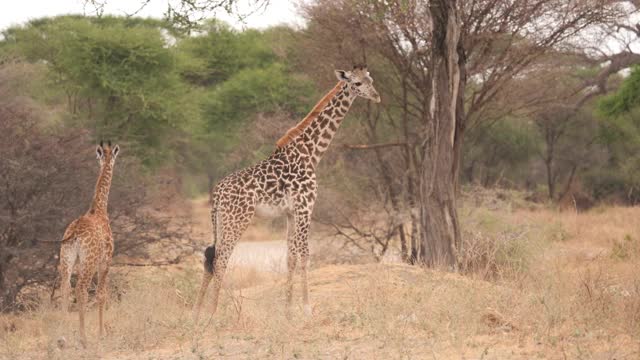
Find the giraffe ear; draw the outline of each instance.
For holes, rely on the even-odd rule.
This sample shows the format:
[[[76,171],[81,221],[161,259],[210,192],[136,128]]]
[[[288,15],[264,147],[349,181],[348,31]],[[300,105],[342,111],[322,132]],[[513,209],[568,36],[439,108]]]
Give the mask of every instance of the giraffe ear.
[[[116,145],[112,148],[112,155],[114,159],[116,158],[119,153],[119,147],[120,146]]]
[[[336,77],[341,81],[350,81],[350,77],[351,73],[347,71],[343,70],[335,70]]]
[[[104,155],[104,151],[101,145],[98,145],[96,149],[96,155],[98,160],[102,159]]]

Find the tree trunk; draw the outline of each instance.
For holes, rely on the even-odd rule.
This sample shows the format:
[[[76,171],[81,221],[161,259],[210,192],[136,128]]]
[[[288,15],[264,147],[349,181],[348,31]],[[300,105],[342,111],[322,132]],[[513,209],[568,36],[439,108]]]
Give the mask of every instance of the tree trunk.
[[[548,194],[550,201],[554,201],[555,195],[555,175],[553,171],[553,163],[555,156],[555,147],[557,136],[555,129],[553,128],[553,124],[549,121],[542,121],[542,127],[543,127],[546,145],[546,152],[544,156],[544,160],[547,178]]]
[[[547,178],[548,194],[550,201],[554,201],[555,195],[555,181],[554,179],[555,177],[553,173],[553,162],[552,164],[553,158],[549,157],[545,159],[545,166],[547,174]]]
[[[417,181],[414,182],[413,176],[411,176],[410,181],[408,185],[409,199],[410,216],[411,222],[411,251],[409,259],[409,263],[414,265],[422,262],[420,259],[422,246],[421,245],[420,229],[418,225],[420,222],[419,214],[417,210],[416,201],[417,197],[416,190],[416,185]]]
[[[577,171],[578,165],[574,163],[575,164],[572,164],[570,173],[563,191],[562,192],[558,197],[558,200],[560,200],[569,194],[572,189],[572,187],[575,177]]]
[[[406,79],[406,75],[402,79],[402,123],[405,145],[403,149],[405,183],[406,189],[405,196],[405,200],[410,212],[410,247],[408,256],[406,262],[414,265],[421,263],[420,257],[421,241],[419,227],[420,218],[417,210],[418,198],[417,200],[418,184],[418,171],[419,165],[417,159],[417,153],[413,138],[414,132],[409,120],[408,97],[408,85]]]
[[[429,118],[426,122],[420,182],[420,206],[422,249],[422,260],[426,266],[444,266],[454,271],[457,267],[457,257],[461,244],[461,237],[456,205],[456,199],[464,120],[463,91],[466,79],[464,70],[465,58],[460,37],[462,29],[458,3],[454,0],[431,0],[429,7],[432,23],[431,67],[432,77],[432,93],[429,106],[430,110]]]

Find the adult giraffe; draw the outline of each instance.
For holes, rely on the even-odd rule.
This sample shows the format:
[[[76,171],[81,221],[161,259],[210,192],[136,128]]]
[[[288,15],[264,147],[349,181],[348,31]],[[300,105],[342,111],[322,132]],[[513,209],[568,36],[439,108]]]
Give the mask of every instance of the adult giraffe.
[[[373,81],[365,66],[355,66],[352,71],[335,70],[339,83],[325,95],[305,118],[277,141],[277,148],[271,156],[256,165],[233,173],[222,179],[211,191],[210,198],[214,243],[205,250],[204,273],[201,286],[194,309],[194,317],[197,322],[204,296],[210,281],[214,279],[213,312],[217,309],[220,288],[229,258],[237,242],[249,224],[257,208],[263,206],[279,209],[287,213],[288,226],[287,243],[288,252],[287,257],[288,274],[286,288],[287,310],[291,305],[292,299],[293,277],[298,261],[301,265],[304,309],[307,315],[311,313],[308,296],[307,273],[309,262],[308,236],[311,216],[317,193],[316,167],[337,131],[343,119],[356,97],[360,96],[378,103],[381,99],[373,86]]]

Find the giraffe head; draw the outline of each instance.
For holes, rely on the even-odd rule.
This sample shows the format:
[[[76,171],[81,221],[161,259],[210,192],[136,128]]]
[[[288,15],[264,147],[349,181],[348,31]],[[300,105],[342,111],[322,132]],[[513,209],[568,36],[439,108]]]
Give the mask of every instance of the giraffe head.
[[[371,100],[377,103],[381,102],[380,96],[373,86],[373,81],[365,65],[355,65],[352,71],[338,70],[335,71],[338,80],[346,82],[352,92],[358,96]]]
[[[97,146],[96,151],[97,158],[101,167],[105,164],[113,165],[117,156],[119,152],[119,145],[112,146],[111,141],[108,141],[106,145],[101,141],[99,145]]]

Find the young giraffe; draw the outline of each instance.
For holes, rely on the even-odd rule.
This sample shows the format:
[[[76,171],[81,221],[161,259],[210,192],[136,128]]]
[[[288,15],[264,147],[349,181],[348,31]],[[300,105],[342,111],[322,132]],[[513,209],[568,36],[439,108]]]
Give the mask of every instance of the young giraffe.
[[[373,86],[373,82],[365,66],[355,66],[353,71],[335,70],[339,82],[313,109],[303,120],[285,134],[277,143],[277,148],[270,157],[254,166],[232,173],[220,181],[212,190],[210,198],[214,243],[205,250],[204,271],[202,283],[194,309],[194,317],[197,322],[205,293],[210,281],[214,279],[213,312],[216,312],[220,289],[229,258],[238,240],[249,224],[257,208],[279,209],[287,213],[288,226],[287,239],[287,256],[288,274],[286,286],[287,309],[289,313],[292,301],[293,275],[299,261],[301,269],[304,310],[307,315],[311,314],[308,296],[307,273],[309,261],[308,236],[311,216],[317,192],[315,169],[338,129],[343,119],[356,97],[360,96],[378,103],[381,99]]]
[[[67,228],[63,236],[60,253],[59,276],[61,282],[62,302],[62,309],[68,312],[70,285],[70,280],[74,265],[78,265],[78,278],[76,286],[76,296],[79,307],[80,337],[82,345],[86,347],[86,339],[84,319],[86,302],[88,297],[88,287],[95,273],[98,273],[97,301],[99,305],[99,335],[103,336],[103,311],[107,296],[107,276],[113,253],[114,245],[107,209],[109,192],[111,184],[115,160],[119,152],[118,144],[111,148],[111,142],[106,146],[101,142],[96,151],[100,166],[100,173],[96,184],[94,197],[90,208],[87,213],[72,222]]]

